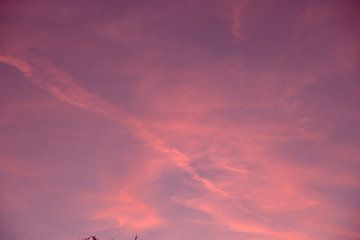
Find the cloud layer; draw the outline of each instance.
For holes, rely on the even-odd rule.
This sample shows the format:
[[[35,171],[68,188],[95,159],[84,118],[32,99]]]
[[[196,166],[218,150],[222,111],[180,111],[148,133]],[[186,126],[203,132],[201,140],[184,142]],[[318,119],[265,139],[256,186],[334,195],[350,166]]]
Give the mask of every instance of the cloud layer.
[[[229,238],[253,240],[258,239],[359,239],[359,155],[359,52],[360,33],[358,29],[360,6],[352,1],[302,1],[298,3],[283,1],[165,1],[77,2],[15,1],[1,3],[0,27],[3,33],[0,52],[1,93],[0,176],[1,180],[0,211],[1,230],[8,239],[76,239],[84,235],[94,233],[103,238],[126,239],[138,232],[145,239],[210,239]]]

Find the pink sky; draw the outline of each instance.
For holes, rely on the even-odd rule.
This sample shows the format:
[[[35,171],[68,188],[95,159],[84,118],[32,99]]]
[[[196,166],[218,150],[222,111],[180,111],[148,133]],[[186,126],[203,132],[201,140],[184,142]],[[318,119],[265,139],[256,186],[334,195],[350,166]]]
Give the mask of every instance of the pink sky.
[[[260,240],[360,240],[360,60],[360,4],[357,0],[295,1],[280,0],[262,1],[187,0],[175,1],[171,0],[71,1],[16,0],[0,2],[0,232],[5,240],[73,240],[94,233],[103,239],[129,239],[138,233],[144,240],[223,239]]]

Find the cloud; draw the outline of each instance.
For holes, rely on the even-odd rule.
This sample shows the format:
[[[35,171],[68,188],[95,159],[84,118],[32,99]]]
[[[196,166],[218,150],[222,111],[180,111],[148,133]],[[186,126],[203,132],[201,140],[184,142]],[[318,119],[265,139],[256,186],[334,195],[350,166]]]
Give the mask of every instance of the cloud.
[[[248,5],[249,4],[247,0],[240,0],[242,1],[238,1],[233,5],[231,14],[232,20],[231,32],[233,36],[241,42],[242,41],[246,40],[248,34],[245,30],[243,20],[244,22],[244,18],[243,16]]]
[[[5,17],[0,26],[4,31],[4,49],[0,58],[3,83],[0,102],[2,112],[0,145],[1,151],[0,176],[2,180],[2,214],[15,216],[14,226],[23,228],[29,238],[41,239],[52,233],[55,239],[73,238],[95,230],[105,239],[131,234],[135,231],[144,233],[144,239],[184,239],[205,238],[211,240],[222,238],[245,239],[314,239],[318,240],[358,238],[358,178],[359,154],[358,127],[359,118],[358,49],[357,12],[353,3],[334,3],[269,1],[265,3],[246,1],[186,1],[144,2],[124,1],[112,4],[90,1],[88,5],[34,2],[6,4]],[[28,81],[15,74],[12,67],[18,69]]]
[[[36,60],[30,68],[30,64],[21,59],[7,56],[1,56],[0,60],[4,63],[17,67],[29,80],[37,86],[45,90],[51,95],[57,99],[79,108],[99,114],[127,127],[138,137],[155,150],[165,154],[168,158],[172,160],[176,166],[190,175],[191,179],[201,184],[207,190],[215,194],[219,194],[225,196],[225,192],[221,190],[210,180],[200,176],[195,169],[191,166],[190,159],[187,155],[172,147],[167,146],[163,140],[157,137],[147,129],[142,121],[126,112],[118,106],[114,106],[104,100],[98,95],[87,90],[76,82],[72,77],[63,71],[55,67],[47,61],[43,60]],[[155,224],[159,222],[156,216],[149,215],[149,223],[139,221],[140,225],[146,227],[151,223]],[[139,203],[131,202],[135,205],[134,209],[138,211],[146,210],[147,208]],[[127,223],[125,219],[120,221],[117,216],[116,220],[120,223],[135,225],[136,220],[134,219]],[[138,221],[143,217],[148,218],[145,215],[141,217],[137,216]]]
[[[248,219],[242,219],[238,216],[232,216],[228,214],[232,211],[225,211],[212,203],[206,200],[202,199],[184,199],[174,198],[174,201],[178,203],[198,210],[207,214],[219,224],[224,225],[231,230],[236,232],[252,234],[256,236],[264,236],[271,239],[294,239],[294,237],[298,239],[310,239],[303,234],[292,231],[277,231],[273,230],[265,225],[258,222],[252,222]]]
[[[109,219],[116,222],[119,226],[132,229],[139,230],[143,230],[157,226],[161,224],[162,222],[161,218],[157,214],[155,209],[153,209],[142,201],[137,200],[137,196],[132,194],[130,195],[125,192],[122,192],[117,196],[113,198],[107,198],[105,202],[111,201],[110,202],[111,207],[101,210],[92,217],[97,220]]]
[[[0,55],[0,62],[3,63],[13,66],[19,69],[19,71],[23,73],[25,77],[31,77],[32,73],[32,69],[30,65],[27,63],[18,58],[13,57],[5,55]]]

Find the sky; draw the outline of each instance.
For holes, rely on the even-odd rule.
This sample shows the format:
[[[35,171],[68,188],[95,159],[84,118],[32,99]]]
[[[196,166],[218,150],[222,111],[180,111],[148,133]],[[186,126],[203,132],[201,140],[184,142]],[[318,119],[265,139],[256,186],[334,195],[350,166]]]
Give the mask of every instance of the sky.
[[[144,240],[223,239],[256,240],[360,240],[360,2],[355,0],[247,0],[80,0],[76,1],[2,0],[0,6],[0,228],[2,238],[10,240],[69,240],[95,234],[103,240],[112,239],[119,240],[132,239],[137,233]]]

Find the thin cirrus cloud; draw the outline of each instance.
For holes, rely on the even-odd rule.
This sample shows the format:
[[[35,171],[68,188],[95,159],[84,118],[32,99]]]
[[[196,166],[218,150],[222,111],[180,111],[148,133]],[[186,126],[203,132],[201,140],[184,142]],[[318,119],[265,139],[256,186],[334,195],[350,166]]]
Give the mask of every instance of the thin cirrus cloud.
[[[0,171],[2,180],[0,210],[5,236],[15,239],[42,239],[51,236],[55,239],[75,239],[83,235],[96,233],[103,238],[127,238],[136,233],[147,239],[217,239],[221,238],[250,239],[359,239],[359,143],[358,120],[359,32],[356,27],[359,19],[359,5],[351,1],[303,1],[291,4],[285,1],[256,2],[252,1],[171,1],[106,3],[98,1],[71,3],[37,2],[1,2],[3,14],[0,24],[3,33],[0,56],[1,68],[1,156]]]
[[[189,157],[174,148],[169,147],[165,145],[162,140],[156,137],[147,130],[139,120],[115,107],[103,100],[95,94],[88,91],[79,85],[64,72],[46,63],[41,63],[47,67],[37,73],[30,65],[20,59],[6,56],[0,56],[0,61],[7,64],[12,65],[16,67],[37,86],[44,89],[51,95],[60,100],[80,108],[97,113],[117,122],[124,124],[135,133],[135,135],[146,141],[152,147],[156,150],[167,154],[172,161],[181,169],[190,174],[192,179],[198,181],[208,190],[214,193],[225,194],[222,190],[218,189],[212,182],[196,173],[195,169],[188,164]],[[131,209],[130,205],[135,205],[133,211],[145,211],[138,203],[130,198],[125,203],[127,209]],[[152,223],[142,223],[146,219],[136,217],[135,220],[130,221],[131,225],[141,227]],[[126,197],[120,196],[121,201]],[[124,220],[119,220],[120,223]],[[124,203],[119,204],[124,205]]]

